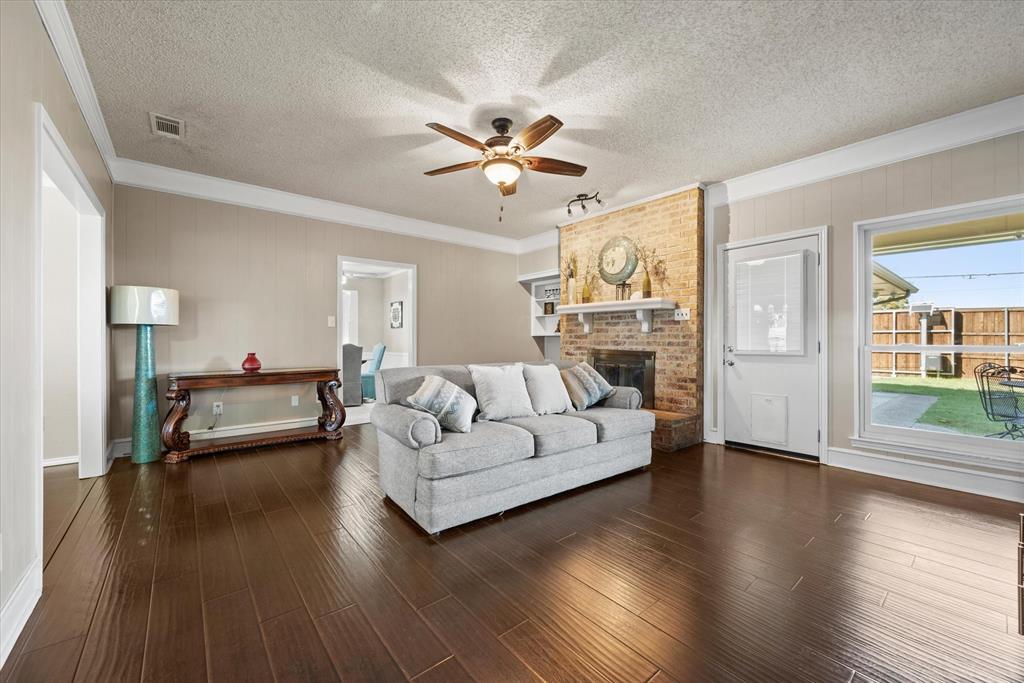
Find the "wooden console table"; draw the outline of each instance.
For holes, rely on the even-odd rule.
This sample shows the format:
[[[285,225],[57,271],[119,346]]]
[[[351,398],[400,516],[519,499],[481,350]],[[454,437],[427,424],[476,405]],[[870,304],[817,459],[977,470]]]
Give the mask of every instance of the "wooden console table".
[[[168,463],[182,462],[193,456],[258,446],[318,439],[342,439],[341,428],[346,418],[345,408],[337,397],[336,390],[340,384],[337,368],[300,368],[296,369],[263,370],[256,372],[231,371],[170,374],[166,398],[173,403],[161,428],[161,439],[166,450],[164,460]],[[261,433],[240,439],[223,438],[204,440],[194,447],[190,446],[190,433],[181,429],[181,425],[188,415],[191,389],[230,388],[316,382],[318,399],[322,407],[317,426]]]

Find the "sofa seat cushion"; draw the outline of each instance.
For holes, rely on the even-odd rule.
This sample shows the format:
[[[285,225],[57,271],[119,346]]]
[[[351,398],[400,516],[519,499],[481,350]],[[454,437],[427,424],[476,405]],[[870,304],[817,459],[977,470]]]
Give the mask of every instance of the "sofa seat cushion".
[[[653,432],[655,427],[655,415],[650,411],[603,407],[593,407],[585,410],[576,412],[573,416],[589,421],[596,425],[598,440],[602,442],[611,441],[633,435]]]
[[[418,472],[420,476],[429,479],[439,479],[485,469],[529,458],[534,455],[534,440],[531,433],[514,425],[497,422],[478,422],[473,424],[471,433],[444,432],[442,442],[421,448],[418,452]]]
[[[597,444],[597,430],[594,423],[571,416],[558,414],[527,417],[511,418],[504,420],[502,424],[510,424],[525,430],[533,435],[535,456],[552,455],[576,448]]]

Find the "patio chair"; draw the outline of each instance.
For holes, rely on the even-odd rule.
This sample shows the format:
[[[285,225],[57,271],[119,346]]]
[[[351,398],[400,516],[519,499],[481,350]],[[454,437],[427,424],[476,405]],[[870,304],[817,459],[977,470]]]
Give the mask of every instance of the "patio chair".
[[[1024,367],[1004,366],[994,363],[985,363],[975,367],[975,376],[981,401],[987,417],[991,421],[1004,425],[1004,431],[986,435],[990,437],[1018,439],[1024,438]]]

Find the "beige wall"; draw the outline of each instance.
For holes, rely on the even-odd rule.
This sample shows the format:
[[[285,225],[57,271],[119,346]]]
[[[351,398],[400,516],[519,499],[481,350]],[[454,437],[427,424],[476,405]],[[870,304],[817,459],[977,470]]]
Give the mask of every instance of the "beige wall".
[[[55,187],[42,187],[42,291],[43,447],[44,462],[79,455],[78,433],[77,320],[76,294],[78,285],[77,272],[77,212],[66,197]]]
[[[115,266],[118,284],[161,285],[181,290],[180,325],[156,330],[157,369],[161,377],[171,370],[195,370],[238,367],[247,351],[256,351],[265,367],[337,365],[337,329],[327,327],[327,316],[337,314],[337,255],[342,255],[417,264],[418,362],[424,364],[541,358],[529,332],[527,293],[516,281],[516,256],[117,185],[115,192]],[[315,416],[318,410],[311,389],[284,387],[250,392],[224,392],[224,415],[219,426]],[[113,335],[115,380],[112,387],[113,438],[129,436],[134,338],[131,328],[117,329]],[[209,403],[218,398],[216,392],[196,392],[188,428],[209,426],[212,420]],[[300,407],[291,408],[288,395],[299,394]]]
[[[518,274],[527,274],[559,268],[558,257],[558,246],[554,246],[518,255]]]
[[[112,188],[105,168],[33,3],[0,1],[0,204],[0,342],[0,531],[3,535],[0,604],[4,603],[36,557],[33,518],[35,469],[33,454],[42,448],[36,411],[41,396],[37,373],[40,366],[41,344],[35,325],[38,275],[35,255],[36,223],[34,189],[36,171],[34,102],[42,102],[110,217]]]
[[[849,447],[849,437],[854,431],[854,305],[853,222],[986,199],[1024,192],[1024,134],[1016,134],[967,146],[723,206],[714,209],[714,232],[716,244],[822,225],[830,225],[829,276],[830,446]],[[709,281],[714,281],[714,272],[708,272]]]

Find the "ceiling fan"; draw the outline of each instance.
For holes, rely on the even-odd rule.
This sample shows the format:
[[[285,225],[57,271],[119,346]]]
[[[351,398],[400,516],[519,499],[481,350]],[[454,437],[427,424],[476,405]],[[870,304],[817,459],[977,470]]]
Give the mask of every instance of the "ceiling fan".
[[[581,177],[588,169],[584,166],[552,158],[522,155],[550,138],[564,123],[553,116],[547,115],[526,127],[512,138],[508,134],[513,122],[507,118],[496,118],[491,122],[497,134],[482,142],[438,123],[427,123],[427,127],[477,150],[482,153],[484,159],[462,163],[427,171],[425,175],[434,176],[471,168],[481,167],[487,179],[499,187],[502,197],[516,193],[516,183],[522,171],[527,169],[544,173]]]

